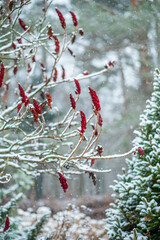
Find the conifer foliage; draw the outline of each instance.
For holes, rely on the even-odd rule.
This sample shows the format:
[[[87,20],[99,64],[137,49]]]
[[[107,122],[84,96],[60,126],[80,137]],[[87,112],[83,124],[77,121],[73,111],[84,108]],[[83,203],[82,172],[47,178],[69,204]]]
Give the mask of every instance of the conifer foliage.
[[[117,195],[115,203],[111,205],[113,207],[107,210],[107,229],[110,240],[127,240],[131,239],[142,240],[149,240],[147,239],[155,240],[160,239],[160,73],[158,69],[156,69],[154,82],[153,86],[154,90],[151,97],[147,102],[146,108],[140,118],[140,126],[139,131],[136,131],[136,137],[133,143],[136,149],[137,149],[131,160],[127,160],[128,168],[128,172],[118,176],[118,180],[115,181],[115,185],[111,187]]]

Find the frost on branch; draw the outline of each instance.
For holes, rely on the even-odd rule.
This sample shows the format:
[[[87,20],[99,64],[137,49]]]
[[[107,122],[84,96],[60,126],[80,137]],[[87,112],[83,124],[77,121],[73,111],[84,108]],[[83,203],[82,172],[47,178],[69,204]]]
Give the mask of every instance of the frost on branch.
[[[134,149],[123,155],[103,156],[102,149],[97,148],[99,138],[102,131],[103,120],[100,112],[101,108],[97,92],[89,86],[89,93],[91,97],[92,105],[89,101],[85,103],[91,111],[91,115],[83,110],[83,106],[78,105],[81,97],[83,89],[83,80],[103,74],[110,70],[114,63],[110,61],[107,68],[102,67],[101,71],[90,74],[86,71],[81,74],[74,75],[69,75],[67,67],[63,58],[66,51],[75,56],[70,47],[75,41],[78,36],[76,35],[78,22],[75,13],[70,11],[73,23],[71,26],[73,30],[72,36],[66,32],[66,28],[67,24],[62,12],[56,8],[56,12],[63,29],[63,35],[54,29],[54,21],[49,20],[46,13],[44,21],[37,23],[36,28],[32,27],[27,28],[25,17],[19,19],[19,9],[23,10],[23,6],[31,1],[29,0],[19,5],[18,0],[15,4],[14,15],[18,14],[13,25],[8,24],[8,17],[4,18],[1,23],[1,33],[0,52],[2,61],[0,63],[0,87],[2,91],[6,88],[10,89],[12,100],[4,103],[1,99],[0,116],[0,178],[5,183],[11,181],[11,175],[7,173],[9,167],[19,169],[29,175],[36,176],[44,172],[57,176],[58,171],[61,184],[65,193],[68,185],[64,177],[72,174],[89,173],[95,183],[94,173],[99,172],[107,173],[111,171],[106,169],[100,170],[93,168],[94,161],[116,158],[127,156],[132,153]],[[66,84],[74,88],[68,96],[69,101],[63,118],[56,105],[54,96],[54,92],[58,89],[59,95],[63,94]],[[49,61],[49,63],[43,59],[43,53]],[[68,55],[72,62],[76,60]],[[42,77],[37,77],[38,70]],[[68,145],[68,151],[63,147]],[[12,11],[10,17],[12,22]],[[93,128],[89,127],[92,123]],[[83,148],[80,147],[83,143]]]

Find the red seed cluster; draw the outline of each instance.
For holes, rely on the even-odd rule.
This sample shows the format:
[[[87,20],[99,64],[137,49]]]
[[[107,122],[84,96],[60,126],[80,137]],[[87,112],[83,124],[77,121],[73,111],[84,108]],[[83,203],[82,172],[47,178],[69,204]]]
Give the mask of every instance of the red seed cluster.
[[[30,108],[30,112],[33,114],[34,122],[37,123],[38,123],[38,114],[35,108]]]
[[[104,151],[102,146],[98,145],[96,149],[98,155],[101,156],[103,152]]]
[[[5,221],[5,225],[3,231],[4,232],[8,230],[10,226],[10,224],[9,217],[7,216]]]
[[[32,62],[36,62],[35,55],[33,55],[32,58]]]
[[[33,100],[33,104],[37,113],[37,114],[41,114],[42,112],[42,111],[38,103],[34,98]]]
[[[69,11],[72,17],[73,23],[73,24],[76,28],[78,26],[78,22],[75,14],[71,11]]]
[[[64,191],[65,193],[68,188],[68,186],[66,178],[59,172],[58,171],[59,176],[59,180]]]
[[[26,96],[24,91],[21,85],[19,83],[18,85],[20,93],[20,95],[24,100]]]
[[[70,95],[70,99],[71,105],[74,110],[76,109],[76,104],[75,100],[72,95],[71,93]]]
[[[52,98],[49,92],[46,92],[47,103],[50,108],[51,110],[52,108],[52,104],[51,106],[52,100]]]
[[[18,85],[20,93],[20,95],[22,98],[22,103],[26,104],[24,105],[27,106],[30,102],[30,101],[28,97],[26,96],[24,91],[21,85],[19,83]]]
[[[28,63],[27,70],[28,73],[31,72],[32,69],[31,68],[30,63]]]
[[[138,147],[138,154],[139,152],[140,156],[142,156],[146,153],[145,152],[141,147]]]
[[[81,88],[78,80],[74,79],[75,85],[76,85],[76,89],[75,94],[80,94],[81,92]]]
[[[71,56],[75,57],[75,55],[71,49],[69,47],[68,50],[71,55]]]
[[[91,168],[94,164],[95,162],[95,159],[91,159]]]
[[[109,61],[108,66],[107,63],[104,67],[107,69],[110,67],[114,67],[115,61]]]
[[[97,95],[95,91],[89,87],[89,92],[91,96],[93,105],[94,105],[96,111],[100,111],[101,109],[98,96]]]
[[[87,76],[85,75],[89,75],[90,74],[86,71],[84,71],[83,74],[83,75]]]
[[[13,41],[12,43],[12,47],[15,51],[16,47],[16,45]]]
[[[2,86],[4,77],[5,69],[3,64],[1,61],[0,66],[0,89]]]
[[[46,101],[40,104],[41,111],[43,111],[47,103]]]
[[[84,35],[84,31],[81,27],[79,30],[79,33],[82,37]]]
[[[96,129],[95,128],[94,124],[91,124],[92,127],[94,131],[94,135],[97,136],[98,136],[98,130]]]
[[[55,82],[57,81],[57,77],[58,73],[57,69],[55,68],[53,79],[54,83]]]
[[[138,152],[139,153],[141,157],[142,156],[145,154],[145,151],[140,147],[139,146],[136,150],[135,152],[134,150],[134,153],[135,155],[137,150]]]
[[[42,72],[46,72],[46,68],[43,63],[40,63],[41,68]]]
[[[22,104],[20,102],[17,107],[17,112],[19,112],[22,106]]]
[[[101,114],[99,113],[98,119],[98,123],[101,128],[103,124],[103,120]]]
[[[62,68],[62,79],[65,79],[65,70],[63,66],[61,66]]]
[[[16,64],[13,69],[14,76],[15,74],[16,76],[16,74],[18,70],[18,66]]]
[[[73,34],[71,40],[71,41],[73,45],[76,40],[76,34]]]
[[[16,39],[19,44],[22,44],[22,40],[21,37],[17,37]]]
[[[108,65],[111,67],[114,67],[115,62],[113,61],[109,61]]]
[[[66,29],[66,25],[65,20],[61,12],[56,8],[55,9],[58,15],[59,19],[61,23],[62,28],[65,29]]]
[[[83,134],[85,132],[87,123],[86,121],[86,117],[84,113],[85,112],[80,111],[81,119],[81,130],[78,131]]]
[[[52,27],[50,26],[48,26],[48,32],[47,33],[49,37],[49,39],[51,39],[53,35]]]
[[[56,48],[55,49],[55,53],[58,54],[60,49],[60,44],[58,39],[57,36],[53,35],[53,40],[54,38]]]
[[[24,22],[20,17],[19,19],[19,23],[21,27],[22,27],[25,32],[28,28]]]

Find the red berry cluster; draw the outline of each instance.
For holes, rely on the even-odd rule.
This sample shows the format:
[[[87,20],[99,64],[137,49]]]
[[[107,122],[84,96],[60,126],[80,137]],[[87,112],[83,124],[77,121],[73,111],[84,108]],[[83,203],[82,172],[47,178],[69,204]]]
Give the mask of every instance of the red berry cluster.
[[[59,172],[58,171],[59,176],[59,180],[64,191],[65,193],[68,188],[68,186],[66,178]]]
[[[138,147],[134,152],[134,154],[136,154],[136,150],[140,155],[140,156],[144,156],[145,152],[141,147]]]
[[[4,77],[5,69],[3,64],[1,61],[0,66],[0,89],[2,86]]]
[[[26,104],[24,105],[27,106],[30,102],[30,101],[28,97],[26,96],[25,92],[20,84],[18,84],[19,89],[20,93],[20,95],[22,98],[22,103]]]

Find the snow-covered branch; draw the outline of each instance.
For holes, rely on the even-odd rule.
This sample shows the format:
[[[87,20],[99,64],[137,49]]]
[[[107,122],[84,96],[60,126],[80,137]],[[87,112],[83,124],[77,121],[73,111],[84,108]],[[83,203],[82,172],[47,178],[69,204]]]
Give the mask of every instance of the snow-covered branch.
[[[124,157],[130,155],[134,150],[121,154],[109,156],[102,156],[103,149],[98,146],[98,140],[101,134],[103,125],[100,102],[96,92],[89,86],[89,92],[92,102],[92,107],[93,112],[89,115],[78,108],[78,102],[81,97],[81,81],[87,78],[93,78],[105,73],[114,67],[114,62],[108,62],[100,71],[92,73],[85,72],[74,76],[66,77],[65,68],[60,64],[66,51],[68,51],[75,61],[75,56],[73,52],[69,47],[78,37],[78,33],[77,29],[78,23],[75,13],[70,12],[73,23],[73,31],[72,36],[68,33],[67,24],[60,9],[55,9],[62,28],[59,32],[55,32],[52,26],[47,21],[47,13],[42,17],[42,21],[38,23],[39,31],[33,26],[27,26],[27,20],[21,18],[21,13],[24,7],[31,2],[27,0],[18,5],[13,6],[9,14],[1,21],[0,54],[2,60],[0,63],[0,84],[2,99],[0,109],[0,139],[1,143],[0,152],[0,161],[1,177],[0,181],[7,182],[11,181],[11,175],[6,173],[9,166],[16,169],[20,169],[27,174],[32,175],[36,175],[44,172],[49,173],[54,175],[58,173],[63,184],[61,173],[66,174],[70,174],[83,172],[94,173],[98,172],[103,173],[108,173],[112,170],[93,169],[90,162],[93,160],[111,159]],[[61,116],[56,106],[52,104],[53,88],[55,91],[60,84],[62,89],[65,84],[75,84],[75,93],[71,93],[68,97],[70,104],[66,110],[65,116]],[[37,70],[40,74],[40,79],[37,79]],[[48,66],[46,60],[47,58],[51,59]],[[49,114],[52,116],[52,120],[48,120]],[[89,124],[92,124],[92,130],[89,130]],[[59,115],[56,121],[54,115]],[[9,99],[10,92],[13,96]],[[61,67],[61,77],[59,73]],[[43,169],[38,168],[43,165]]]

